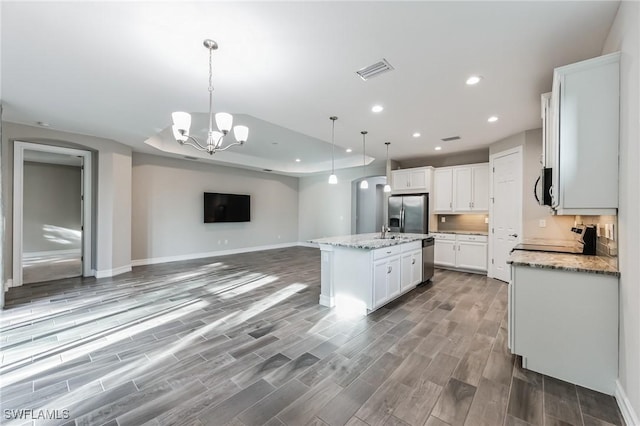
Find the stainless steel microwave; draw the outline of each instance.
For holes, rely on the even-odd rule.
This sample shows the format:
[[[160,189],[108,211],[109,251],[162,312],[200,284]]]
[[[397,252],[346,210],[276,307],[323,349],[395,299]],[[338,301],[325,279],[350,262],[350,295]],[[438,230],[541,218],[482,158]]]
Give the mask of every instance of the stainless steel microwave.
[[[553,174],[552,172],[552,168],[542,168],[540,176],[536,182],[534,189],[534,194],[536,199],[540,205],[552,206],[552,178]],[[538,181],[540,184],[540,196],[538,196]]]

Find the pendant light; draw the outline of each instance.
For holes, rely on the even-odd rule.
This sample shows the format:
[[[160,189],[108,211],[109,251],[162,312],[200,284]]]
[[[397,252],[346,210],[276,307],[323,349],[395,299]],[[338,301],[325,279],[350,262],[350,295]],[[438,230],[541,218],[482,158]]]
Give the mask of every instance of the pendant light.
[[[366,134],[369,132],[365,131],[361,131],[361,133],[363,137],[363,176],[366,172],[366,164],[365,145],[365,140]],[[368,183],[366,179],[363,179],[360,184],[360,189],[368,189]]]
[[[328,181],[329,184],[337,184],[338,182],[337,176],[335,175],[334,166],[334,158],[335,142],[334,135],[335,125],[335,121],[339,118],[336,116],[333,116],[329,117],[332,122],[332,171]]]
[[[386,148],[386,163],[385,172],[387,180],[387,182],[384,186],[383,192],[388,193],[392,192],[391,191],[391,187],[389,183],[389,174],[388,172],[390,168],[389,165],[389,148],[390,142],[385,142]]]

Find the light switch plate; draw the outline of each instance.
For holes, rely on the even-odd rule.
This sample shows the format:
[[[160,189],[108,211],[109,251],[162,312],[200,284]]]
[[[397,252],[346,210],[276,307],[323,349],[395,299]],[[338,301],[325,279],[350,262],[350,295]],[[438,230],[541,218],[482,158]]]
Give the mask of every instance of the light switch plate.
[[[546,220],[544,219],[540,219],[539,222],[539,227],[543,228],[546,227]]]
[[[446,222],[446,217],[444,216],[441,217],[441,222],[444,223]]]

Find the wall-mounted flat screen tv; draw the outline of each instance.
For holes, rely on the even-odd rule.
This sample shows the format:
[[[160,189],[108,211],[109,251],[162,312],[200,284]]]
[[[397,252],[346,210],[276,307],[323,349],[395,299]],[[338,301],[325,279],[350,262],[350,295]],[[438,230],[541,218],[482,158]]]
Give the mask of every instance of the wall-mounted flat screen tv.
[[[250,222],[250,196],[237,194],[213,193],[204,192],[204,223],[227,222]]]

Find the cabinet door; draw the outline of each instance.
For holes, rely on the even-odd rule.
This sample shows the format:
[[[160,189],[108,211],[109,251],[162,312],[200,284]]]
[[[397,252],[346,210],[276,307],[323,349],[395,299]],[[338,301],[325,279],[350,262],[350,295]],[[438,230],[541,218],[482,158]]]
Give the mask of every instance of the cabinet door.
[[[473,195],[472,206],[472,210],[477,211],[489,211],[489,165],[480,165],[471,167],[472,177],[472,191]]]
[[[422,275],[423,271],[422,264],[422,250],[417,250],[412,252],[411,261],[411,276],[412,280],[411,285],[413,287],[421,283],[422,281]]]
[[[388,258],[387,263],[387,299],[389,300],[399,295],[400,293],[401,269],[400,260],[400,256],[396,256]]]
[[[407,289],[412,286],[412,282],[413,278],[412,273],[413,271],[412,266],[413,252],[409,252],[407,253],[403,253],[401,259],[401,289],[403,292]]]
[[[409,188],[414,190],[427,191],[427,185],[426,172],[423,168],[418,170],[414,170],[409,173]]]
[[[455,252],[456,246],[455,241],[443,241],[435,240],[434,261],[435,265],[455,267],[456,265],[456,250]]]
[[[392,180],[392,190],[404,190],[408,189],[410,181],[410,172],[406,170],[395,170],[391,172]]]
[[[472,210],[472,173],[470,167],[457,167],[453,169],[453,177],[454,181],[453,188],[453,211],[468,211]]]
[[[486,271],[487,269],[487,243],[467,242],[458,242],[458,251],[456,257],[456,267],[470,269]]]
[[[434,209],[437,212],[452,212],[452,194],[453,190],[452,185],[452,169],[437,169],[434,174],[434,200],[435,198]]]
[[[387,302],[387,274],[388,276],[387,267],[387,259],[382,259],[374,262],[373,269],[373,304],[374,308],[378,307]]]

